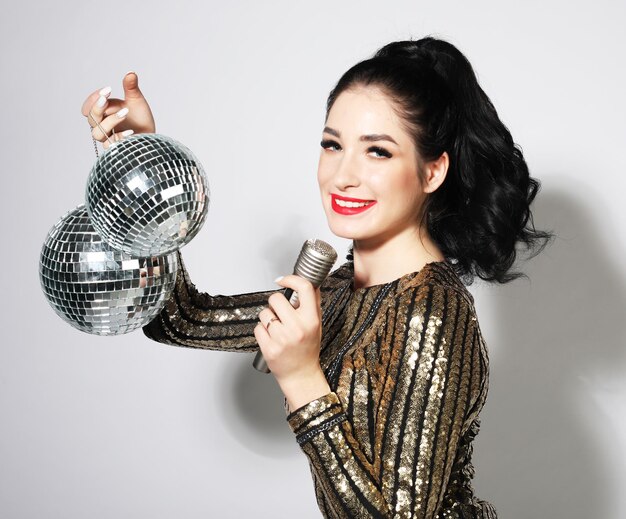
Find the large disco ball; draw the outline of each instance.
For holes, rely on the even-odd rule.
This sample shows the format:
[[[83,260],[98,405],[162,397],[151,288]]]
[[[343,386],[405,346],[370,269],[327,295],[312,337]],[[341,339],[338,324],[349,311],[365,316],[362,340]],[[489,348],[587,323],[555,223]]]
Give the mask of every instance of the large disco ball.
[[[133,256],[148,256],[168,254],[188,243],[200,230],[206,218],[209,202],[209,191],[207,179],[202,166],[189,149],[171,138],[158,134],[138,134],[114,143],[98,158],[89,175],[86,188],[86,209],[96,230],[108,244]]]
[[[103,241],[92,225],[84,205],[82,204],[64,215],[48,234],[41,251],[39,270],[41,287],[48,301],[59,316],[77,329],[88,333],[100,335],[114,335],[127,333],[149,323],[160,311],[173,290],[178,268],[177,253],[154,257],[132,257],[124,252],[113,249]]]

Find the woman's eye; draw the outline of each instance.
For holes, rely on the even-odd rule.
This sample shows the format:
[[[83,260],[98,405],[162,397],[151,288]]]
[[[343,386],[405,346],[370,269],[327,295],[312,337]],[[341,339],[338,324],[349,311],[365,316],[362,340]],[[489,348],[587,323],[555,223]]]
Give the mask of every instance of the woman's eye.
[[[376,154],[378,159],[383,157],[387,158],[391,158],[392,154],[385,149],[381,147],[375,146],[373,146],[368,149],[368,153],[372,152]]]
[[[334,151],[337,151],[341,149],[340,145],[336,142],[332,140],[322,140],[320,144],[322,148],[326,149],[330,149]]]

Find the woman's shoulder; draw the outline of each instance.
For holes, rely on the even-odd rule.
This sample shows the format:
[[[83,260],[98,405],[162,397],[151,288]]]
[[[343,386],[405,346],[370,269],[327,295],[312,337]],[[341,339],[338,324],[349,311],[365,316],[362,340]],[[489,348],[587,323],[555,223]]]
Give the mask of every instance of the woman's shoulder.
[[[474,312],[474,298],[457,274],[453,264],[446,260],[440,261],[430,262],[424,265],[421,270],[408,275],[405,282],[400,284],[398,295],[402,294],[406,298],[419,298],[424,297],[429,293],[447,298],[445,300],[459,299],[468,304]]]

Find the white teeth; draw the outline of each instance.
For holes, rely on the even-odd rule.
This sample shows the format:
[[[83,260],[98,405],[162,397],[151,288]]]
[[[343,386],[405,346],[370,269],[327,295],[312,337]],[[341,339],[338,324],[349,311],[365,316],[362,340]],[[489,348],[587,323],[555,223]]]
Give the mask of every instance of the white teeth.
[[[359,207],[363,207],[370,204],[372,202],[362,202],[356,203],[358,202],[344,201],[337,198],[335,200],[337,204],[338,205],[342,207],[348,207],[352,208]]]

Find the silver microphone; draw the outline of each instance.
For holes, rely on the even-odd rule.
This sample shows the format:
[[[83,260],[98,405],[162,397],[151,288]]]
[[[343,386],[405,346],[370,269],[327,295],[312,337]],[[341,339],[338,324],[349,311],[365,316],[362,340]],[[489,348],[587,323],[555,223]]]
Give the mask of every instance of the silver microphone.
[[[307,240],[304,244],[296,261],[293,273],[311,282],[314,288],[318,288],[327,277],[337,258],[337,254],[333,247],[322,240],[317,239],[315,240]],[[260,350],[255,357],[253,364],[254,368],[265,373],[271,373],[262,355]],[[298,293],[289,288],[285,288],[283,292],[285,296],[294,308],[298,308],[299,304]]]

